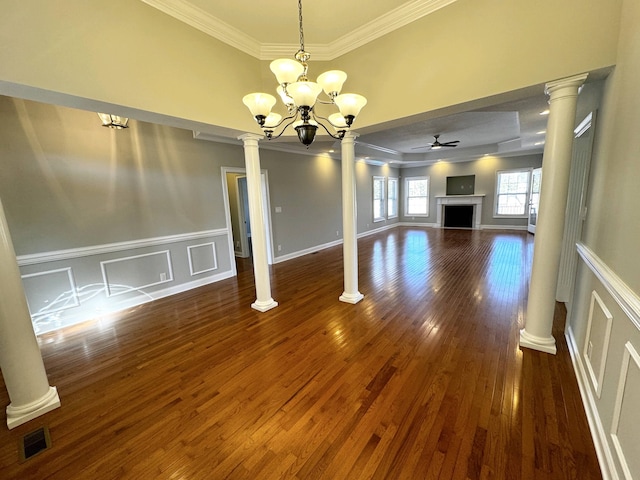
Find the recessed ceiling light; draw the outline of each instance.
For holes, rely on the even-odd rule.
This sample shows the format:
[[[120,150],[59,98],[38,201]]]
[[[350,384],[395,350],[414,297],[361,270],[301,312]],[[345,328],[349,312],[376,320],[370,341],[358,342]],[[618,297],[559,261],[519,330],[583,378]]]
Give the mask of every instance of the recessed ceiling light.
[[[542,145],[546,142],[543,141],[538,142],[534,143],[534,146]]]
[[[330,149],[329,152],[329,153],[333,153],[336,151],[334,149]]]
[[[541,112],[540,111],[540,115],[547,115],[549,114],[549,110],[548,109]]]
[[[535,133],[538,135],[545,134],[546,132],[546,130],[542,130]]]

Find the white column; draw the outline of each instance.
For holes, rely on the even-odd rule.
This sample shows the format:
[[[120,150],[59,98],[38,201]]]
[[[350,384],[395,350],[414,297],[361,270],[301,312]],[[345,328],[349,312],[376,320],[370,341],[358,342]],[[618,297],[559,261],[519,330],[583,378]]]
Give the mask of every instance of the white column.
[[[49,385],[46,373],[26,301],[19,270],[4,211],[0,201],[0,367],[9,396],[10,404],[6,409],[9,430],[61,406],[56,388]]]
[[[365,296],[358,291],[357,224],[355,179],[355,142],[356,134],[348,131],[341,142],[342,152],[342,196],[343,230],[344,284],[344,292],[338,299],[344,302],[356,304]]]
[[[588,75],[585,74],[547,83],[545,91],[549,97],[549,113],[545,145],[543,156],[543,171],[540,198],[539,213],[537,221],[534,245],[534,253],[525,327],[520,333],[520,346],[555,354],[556,346],[552,331],[558,274],[562,244],[570,169],[577,100],[579,89]]]
[[[264,312],[279,305],[271,296],[270,277],[267,253],[266,232],[266,227],[263,213],[265,209],[262,195],[261,180],[261,172],[258,142],[263,137],[253,134],[245,134],[239,137],[244,143],[249,211],[251,225],[253,262],[257,300],[250,306],[259,311]]]

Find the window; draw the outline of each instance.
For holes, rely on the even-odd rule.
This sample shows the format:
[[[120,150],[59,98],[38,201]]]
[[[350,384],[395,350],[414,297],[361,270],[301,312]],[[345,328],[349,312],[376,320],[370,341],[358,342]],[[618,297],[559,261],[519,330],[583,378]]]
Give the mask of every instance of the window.
[[[497,171],[495,214],[496,216],[519,217],[526,217],[528,208],[531,169],[517,169],[519,170]]]
[[[409,177],[405,179],[405,216],[428,216],[429,210],[429,177]]]
[[[385,177],[377,176],[373,176],[373,222],[381,221],[385,219],[385,209],[386,203],[385,186]]]
[[[398,179],[393,177],[389,177],[387,183],[387,189],[388,203],[387,214],[388,218],[396,218],[398,215]]]

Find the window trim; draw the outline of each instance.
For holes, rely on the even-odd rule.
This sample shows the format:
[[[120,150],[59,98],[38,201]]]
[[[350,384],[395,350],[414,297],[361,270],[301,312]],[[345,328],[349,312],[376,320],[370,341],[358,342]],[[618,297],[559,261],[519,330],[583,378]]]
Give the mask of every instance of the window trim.
[[[400,195],[399,182],[399,177],[387,177],[387,218],[389,219],[398,218],[399,214],[399,199]],[[389,187],[391,183],[395,183],[395,214],[390,214],[389,202],[391,201],[391,196],[390,194],[391,190]]]
[[[404,178],[404,190],[403,194],[404,202],[404,210],[403,215],[406,217],[429,217],[430,203],[430,176],[423,175],[421,176],[413,176]],[[426,205],[426,213],[422,214],[409,213],[409,205],[408,207],[409,199],[409,193],[408,182],[412,180],[426,180],[427,184]]]
[[[519,168],[499,170],[496,171],[494,194],[494,199],[493,218],[529,218],[529,203],[531,195],[531,179],[533,167],[522,167],[524,168]],[[525,208],[523,214],[498,214],[498,205],[499,197],[507,194],[499,194],[498,191],[500,174],[514,173],[518,173],[521,172],[528,172],[528,177],[527,188],[525,196]]]
[[[373,223],[381,222],[386,220],[387,208],[386,201],[387,203],[387,192],[386,177],[382,176],[374,175],[372,181],[372,211]],[[382,209],[380,218],[375,216],[375,204],[377,200],[375,199],[376,183],[378,181],[380,181],[382,186],[382,196],[381,203]]]

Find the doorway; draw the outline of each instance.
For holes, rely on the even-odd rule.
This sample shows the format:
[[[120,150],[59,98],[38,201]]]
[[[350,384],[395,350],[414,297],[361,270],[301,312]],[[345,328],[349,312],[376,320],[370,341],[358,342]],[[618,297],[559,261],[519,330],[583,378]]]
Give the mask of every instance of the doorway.
[[[251,241],[251,224],[249,216],[249,208],[246,170],[242,168],[222,167],[222,178],[227,225],[230,235],[232,256],[248,259],[252,258],[253,252]],[[272,228],[270,214],[270,202],[267,172],[263,170],[261,174],[261,192],[264,209],[262,213],[266,230],[265,235],[267,246],[267,260],[269,265],[273,264],[272,233]]]

